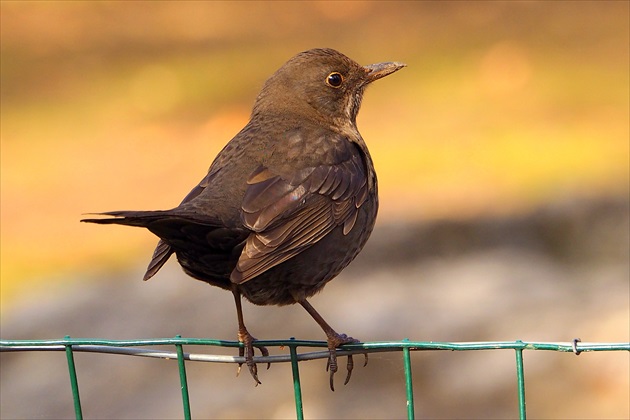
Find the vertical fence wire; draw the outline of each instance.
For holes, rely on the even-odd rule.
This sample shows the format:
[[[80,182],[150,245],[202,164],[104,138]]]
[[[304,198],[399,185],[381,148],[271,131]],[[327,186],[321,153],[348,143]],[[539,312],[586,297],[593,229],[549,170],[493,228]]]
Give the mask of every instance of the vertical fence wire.
[[[299,372],[299,368],[297,356],[297,346],[293,344],[289,344],[289,348],[291,357],[291,362],[293,378],[294,393],[294,397],[296,409],[296,420],[303,420],[303,405],[302,398],[300,377]],[[291,341],[296,341],[292,336]]]
[[[189,392],[188,388],[186,371],[185,366],[184,354],[182,344],[176,344],[177,357],[178,361],[178,367],[181,387],[183,407],[184,413],[184,418],[187,420],[191,420],[191,413],[189,397]],[[181,335],[177,335],[176,338],[181,339]]]
[[[77,420],[81,420],[83,419],[81,403],[80,400],[78,383],[73,353],[72,346],[71,344],[65,344],[65,350],[69,372],[71,388],[73,397],[74,408],[75,412],[75,416]],[[71,338],[69,336],[65,336],[64,340],[68,340]]]
[[[403,360],[405,376],[407,411],[407,418],[411,420],[415,419],[414,406],[413,385],[411,363],[410,350],[406,345],[403,349]],[[409,343],[409,338],[402,339],[403,343]]]
[[[520,348],[515,349],[516,357],[516,367],[518,390],[518,395],[519,417],[522,420],[526,420],[526,413],[525,390],[524,370],[523,363],[523,350],[524,349]]]

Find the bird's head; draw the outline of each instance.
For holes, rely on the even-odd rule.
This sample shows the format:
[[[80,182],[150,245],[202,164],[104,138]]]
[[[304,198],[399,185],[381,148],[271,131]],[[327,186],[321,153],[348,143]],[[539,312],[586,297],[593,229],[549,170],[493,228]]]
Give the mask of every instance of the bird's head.
[[[332,49],[312,49],[298,54],[289,60],[266,81],[254,105],[253,115],[271,113],[295,114],[301,117],[311,117],[330,122],[335,125],[351,123],[355,124],[364,91],[367,85],[402,68],[405,64],[394,62],[388,62],[362,66],[344,55]]]

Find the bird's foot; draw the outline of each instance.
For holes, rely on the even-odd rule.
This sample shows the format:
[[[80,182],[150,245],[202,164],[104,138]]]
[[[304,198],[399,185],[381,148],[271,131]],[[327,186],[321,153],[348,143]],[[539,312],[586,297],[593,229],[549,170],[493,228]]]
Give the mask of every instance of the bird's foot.
[[[250,334],[247,330],[240,330],[238,334],[238,340],[243,343],[243,347],[239,347],[239,357],[245,357],[246,363],[250,373],[256,383],[256,385],[261,384],[257,374],[257,366],[253,359],[254,357],[254,343],[257,339]],[[262,346],[256,346],[265,358],[270,355],[266,347]],[[239,363],[237,372],[237,376],[240,374],[242,363]],[[267,369],[270,369],[270,363],[267,364]]]
[[[334,390],[334,375],[338,369],[336,349],[345,344],[351,344],[360,342],[360,341],[344,334],[333,333],[327,336],[329,355],[326,369],[330,374],[330,387],[333,392]],[[353,356],[349,353],[346,366],[347,370],[347,375],[343,385],[345,385],[349,382],[354,366]],[[366,366],[368,362],[368,356],[365,352],[365,361],[364,366]]]

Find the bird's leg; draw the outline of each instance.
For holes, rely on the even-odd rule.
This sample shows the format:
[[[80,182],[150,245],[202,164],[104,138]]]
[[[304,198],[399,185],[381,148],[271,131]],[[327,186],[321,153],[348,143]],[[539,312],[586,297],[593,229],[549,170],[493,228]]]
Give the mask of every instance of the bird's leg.
[[[360,341],[344,334],[338,334],[323,318],[315,309],[313,306],[304,299],[297,300],[315,320],[320,325],[327,337],[329,356],[327,364],[327,369],[330,373],[330,387],[333,392],[334,390],[334,383],[333,378],[338,369],[336,350],[339,346],[346,344],[357,343]],[[350,379],[354,365],[352,355],[348,355],[347,368],[347,374],[344,385],[348,383]],[[367,365],[368,357],[366,352],[364,366]]]
[[[257,366],[253,360],[254,354],[254,349],[253,342],[257,340],[246,329],[243,318],[241,300],[241,295],[237,285],[233,285],[232,290],[235,300],[238,322],[238,340],[244,344],[244,346],[239,348],[239,357],[245,357],[249,371],[256,383],[256,385],[261,384],[257,375]],[[269,356],[268,350],[264,347],[260,345],[259,349],[264,357]],[[239,363],[237,373],[237,377],[240,372],[243,363]],[[267,370],[270,366],[270,362],[267,367]]]

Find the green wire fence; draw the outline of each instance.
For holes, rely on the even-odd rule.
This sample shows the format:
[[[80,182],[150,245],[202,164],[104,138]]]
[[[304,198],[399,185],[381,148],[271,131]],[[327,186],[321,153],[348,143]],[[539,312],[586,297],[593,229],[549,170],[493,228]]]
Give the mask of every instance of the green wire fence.
[[[185,361],[199,361],[225,363],[245,363],[244,357],[220,355],[184,353],[184,345],[227,347],[238,347],[243,345],[236,341],[176,337],[160,339],[123,340],[79,339],[67,337],[63,339],[45,340],[0,340],[0,351],[65,351],[67,359],[76,418],[83,419],[77,374],[74,361],[74,352],[90,352],[120,354],[156,358],[177,359],[182,392],[183,414],[184,419],[191,419],[191,414]],[[344,345],[342,350],[338,350],[338,355],[357,354],[398,351],[402,352],[407,402],[407,415],[409,419],[414,419],[413,385],[411,363],[411,352],[422,350],[440,350],[461,351],[505,349],[515,351],[517,394],[520,419],[526,419],[525,388],[523,350],[541,350],[573,353],[577,355],[583,352],[606,351],[630,351],[630,343],[582,343],[578,338],[569,343],[547,342],[527,342],[519,341],[445,343],[447,342],[416,342],[405,339],[401,341],[371,342]],[[328,351],[321,351],[298,353],[298,347],[317,348],[327,349],[327,343],[322,341],[307,341],[291,339],[287,340],[256,341],[256,345],[271,347],[288,347],[289,355],[260,356],[253,359],[258,363],[267,363],[290,362],[292,366],[296,419],[303,419],[303,405],[298,361],[328,358]],[[175,352],[142,348],[148,346],[161,346],[170,345],[175,346]]]

